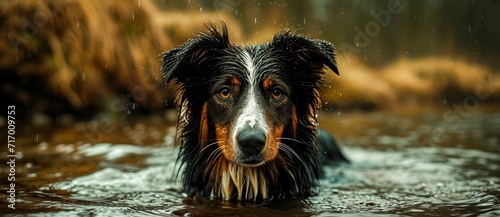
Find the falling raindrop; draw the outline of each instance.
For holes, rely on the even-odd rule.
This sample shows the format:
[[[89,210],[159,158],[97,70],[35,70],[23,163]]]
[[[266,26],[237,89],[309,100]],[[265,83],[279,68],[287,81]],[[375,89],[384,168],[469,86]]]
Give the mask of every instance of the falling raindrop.
[[[138,0],[138,7],[141,7],[141,0]]]
[[[77,26],[79,29],[79,22],[77,22]]]
[[[254,23],[257,23],[257,19],[255,17],[254,19]]]
[[[136,19],[135,18],[134,10],[132,10],[132,20]]]
[[[200,6],[200,12],[204,11],[203,10],[202,6],[201,8]]]

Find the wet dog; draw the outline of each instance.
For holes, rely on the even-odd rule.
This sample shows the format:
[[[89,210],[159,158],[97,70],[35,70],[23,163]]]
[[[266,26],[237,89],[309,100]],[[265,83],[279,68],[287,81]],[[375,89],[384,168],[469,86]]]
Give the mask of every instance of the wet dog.
[[[208,25],[208,32],[200,34],[179,47],[161,54],[162,62],[161,68],[167,83],[175,79],[180,86],[177,95],[179,110],[177,140],[180,147],[179,160],[181,164],[182,178],[184,191],[192,196],[198,196],[222,199],[255,200],[307,196],[313,193],[322,171],[321,164],[326,161],[346,161],[332,136],[317,128],[317,113],[321,103],[321,92],[319,86],[324,76],[325,65],[338,75],[334,46],[330,43],[301,36],[291,31],[279,32],[269,43],[246,46],[238,46],[230,43],[226,26],[222,22],[222,29],[217,29],[216,25]]]

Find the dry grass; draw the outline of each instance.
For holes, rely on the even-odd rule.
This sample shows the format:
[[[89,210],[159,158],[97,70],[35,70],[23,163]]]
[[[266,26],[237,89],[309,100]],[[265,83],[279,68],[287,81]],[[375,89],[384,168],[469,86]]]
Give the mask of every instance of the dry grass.
[[[160,36],[159,29],[154,27],[146,11],[141,8],[134,2],[92,1],[14,1],[3,3],[1,15],[3,19],[7,20],[8,25],[4,25],[2,32],[13,33],[11,40],[3,41],[0,46],[9,53],[0,59],[0,63],[3,67],[11,69],[21,77],[30,77],[35,75],[41,79],[35,82],[46,82],[46,94],[63,95],[76,109],[94,103],[98,97],[109,98],[116,89],[132,90],[137,85],[149,86],[148,79],[155,78],[153,74],[156,69],[155,57],[164,48],[169,47],[171,43],[168,38],[152,37],[148,36]],[[143,100],[149,106],[157,106],[160,95],[156,93],[149,96],[151,100]],[[31,23],[33,34],[22,34],[26,27],[26,21]],[[18,40],[18,47],[12,47],[12,40]],[[37,15],[41,21],[36,20]],[[134,13],[134,19],[131,18]]]
[[[208,13],[199,14],[193,13],[176,14],[158,11],[152,1],[107,1],[91,0],[87,1],[67,0],[44,1],[24,0],[22,1],[2,1],[0,9],[0,29],[8,40],[0,40],[0,70],[3,76],[1,92],[26,108],[57,113],[66,109],[77,112],[91,109],[102,110],[114,106],[109,103],[115,99],[121,99],[124,94],[129,100],[123,100],[125,104],[135,103],[137,108],[158,111],[164,109],[165,95],[171,100],[172,88],[165,94],[163,79],[159,73],[159,64],[158,54],[186,40],[203,28],[205,23],[217,17],[225,21],[232,30],[232,39],[236,41],[241,37],[236,27],[237,23],[222,14]]]
[[[500,77],[484,66],[464,59],[447,57],[430,57],[415,59],[400,58],[393,63],[382,68],[371,68],[359,62],[355,57],[339,57],[339,68],[342,76],[338,78],[330,73],[327,84],[330,88],[324,88],[325,94],[333,106],[355,108],[364,108],[368,109],[393,107],[398,105],[419,104],[432,104],[436,105],[460,103],[467,97],[475,97],[481,100],[495,101],[500,99]],[[489,92],[488,98],[483,96]]]

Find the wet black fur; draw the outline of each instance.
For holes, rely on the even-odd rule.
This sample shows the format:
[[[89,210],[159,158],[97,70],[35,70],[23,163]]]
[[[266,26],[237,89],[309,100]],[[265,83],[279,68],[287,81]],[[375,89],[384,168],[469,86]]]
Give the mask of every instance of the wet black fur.
[[[185,116],[179,116],[178,133],[178,143],[180,147],[180,154],[178,159],[183,166],[182,176],[183,190],[193,195],[209,196],[215,184],[210,173],[217,173],[213,169],[208,167],[214,166],[207,159],[215,147],[202,153],[199,139],[202,104],[212,96],[210,89],[220,75],[229,71],[237,69],[240,65],[231,63],[239,62],[238,53],[246,48],[253,56],[270,62],[262,73],[274,73],[286,79],[287,84],[292,92],[291,99],[296,108],[296,113],[298,117],[298,126],[294,134],[289,127],[285,127],[283,137],[294,137],[301,143],[286,140],[282,141],[291,147],[305,163],[298,162],[297,158],[293,158],[284,153],[279,153],[276,162],[267,163],[261,166],[269,177],[269,195],[274,198],[281,198],[293,196],[306,196],[311,194],[321,174],[321,166],[323,159],[346,161],[338,149],[334,139],[327,132],[317,133],[316,114],[320,106],[320,93],[319,85],[323,78],[325,65],[338,74],[335,58],[335,50],[329,42],[312,39],[294,34],[291,30],[276,34],[270,43],[248,46],[234,46],[229,41],[226,27],[223,23],[221,32],[213,25],[208,26],[209,31],[190,40],[181,46],[168,51],[161,54],[163,63],[161,70],[164,74],[167,83],[174,79],[180,84],[178,99],[180,105],[185,105],[187,109]],[[209,122],[209,139],[213,139],[215,135],[213,124]],[[296,190],[289,172],[293,174],[299,185],[298,191]],[[183,122],[184,117],[189,121]]]

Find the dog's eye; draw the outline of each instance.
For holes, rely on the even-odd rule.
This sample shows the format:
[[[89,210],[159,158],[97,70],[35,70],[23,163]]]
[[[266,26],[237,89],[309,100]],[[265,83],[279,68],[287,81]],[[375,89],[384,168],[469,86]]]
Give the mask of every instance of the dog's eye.
[[[221,89],[218,92],[219,96],[222,98],[229,98],[231,96],[231,92],[230,92],[229,88],[225,87]]]
[[[271,93],[272,98],[274,99],[278,99],[282,97],[283,95],[283,90],[279,88],[274,88]]]

